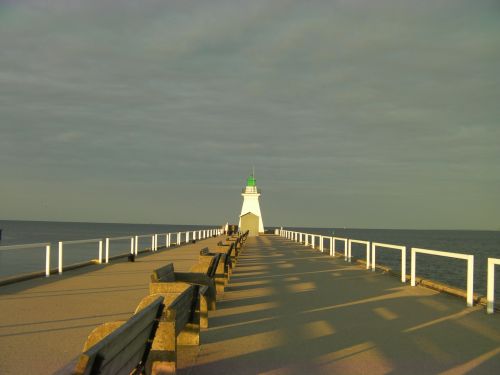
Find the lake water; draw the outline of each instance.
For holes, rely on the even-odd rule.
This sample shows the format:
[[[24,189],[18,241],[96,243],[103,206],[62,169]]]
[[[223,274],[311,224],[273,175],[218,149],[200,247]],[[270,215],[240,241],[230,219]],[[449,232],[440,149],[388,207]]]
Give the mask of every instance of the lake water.
[[[474,254],[474,291],[482,295],[486,295],[486,266],[488,257],[500,258],[500,231],[434,230],[345,229],[341,228],[290,228],[286,229],[310,233],[386,243],[407,246],[407,274],[410,270],[410,248],[414,247],[470,254]],[[156,233],[181,232],[206,228],[214,228],[219,225],[175,225],[88,223],[26,221],[12,221],[0,220],[0,226],[3,230],[3,236],[0,245],[5,245],[47,242],[52,244],[51,268],[57,266],[57,241],[127,236]],[[465,289],[466,285],[466,262],[462,260],[419,254],[417,258],[417,276],[439,281]],[[42,271],[45,266],[45,249],[41,247],[34,249],[27,249],[0,251],[0,278],[7,277],[27,272]],[[64,265],[98,258],[98,244],[86,244],[64,245]],[[400,252],[388,249],[377,250],[377,264],[387,265],[399,273],[400,267]],[[112,241],[110,256],[128,252],[130,248],[130,240]],[[363,245],[352,245],[352,257],[366,259]],[[151,239],[145,238],[140,241],[140,248],[151,247]],[[500,267],[496,266],[495,275],[498,284],[500,278]],[[500,286],[497,286],[495,300],[500,302]],[[158,245],[164,245],[164,237],[160,237]],[[336,251],[341,251],[341,243],[338,243]]]
[[[156,233],[183,232],[187,231],[219,227],[219,225],[173,225],[139,224],[87,223],[35,221],[14,221],[0,220],[0,227],[3,233],[0,246],[46,242],[51,242],[51,268],[57,267],[58,242],[63,241],[151,234]],[[0,279],[19,274],[45,270],[45,246],[31,249],[21,249],[0,251]],[[89,244],[72,244],[64,245],[64,265],[82,262],[98,258],[98,242]],[[110,256],[127,253],[130,251],[130,239],[111,241],[110,248]],[[139,243],[139,248],[151,248],[151,238],[140,238]],[[165,237],[161,236],[158,241],[160,246],[164,245]]]

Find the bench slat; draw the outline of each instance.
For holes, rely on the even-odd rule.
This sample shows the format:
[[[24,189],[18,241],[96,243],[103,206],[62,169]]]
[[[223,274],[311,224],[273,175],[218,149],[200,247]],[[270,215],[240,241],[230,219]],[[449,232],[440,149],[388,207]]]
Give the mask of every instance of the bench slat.
[[[189,322],[192,315],[193,299],[196,300],[197,296],[195,293],[199,289],[192,285],[187,289],[174,300],[170,304],[167,308],[170,311],[167,311],[167,320],[171,320],[168,315],[172,316],[171,311],[175,311],[176,335],[178,335],[185,325]]]
[[[173,263],[170,263],[165,266],[154,270],[151,276],[151,281],[156,282],[162,281],[166,282],[170,282],[175,281],[175,279],[174,268]]]

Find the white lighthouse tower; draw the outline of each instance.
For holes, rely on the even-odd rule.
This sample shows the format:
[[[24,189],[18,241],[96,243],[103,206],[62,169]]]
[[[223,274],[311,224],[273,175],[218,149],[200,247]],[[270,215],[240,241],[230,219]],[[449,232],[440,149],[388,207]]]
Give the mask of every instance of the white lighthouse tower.
[[[240,230],[245,231],[245,227],[249,226],[250,234],[257,235],[260,233],[264,233],[264,229],[262,217],[259,202],[260,192],[256,185],[256,181],[254,171],[251,176],[247,180],[247,184],[242,193],[243,199],[243,203],[239,221],[239,226]],[[254,231],[251,230],[252,227],[256,227]],[[252,225],[252,222],[255,222],[255,225]],[[258,217],[258,223],[256,222]],[[257,225],[258,227],[258,233],[257,231]],[[257,233],[251,233],[256,231]]]

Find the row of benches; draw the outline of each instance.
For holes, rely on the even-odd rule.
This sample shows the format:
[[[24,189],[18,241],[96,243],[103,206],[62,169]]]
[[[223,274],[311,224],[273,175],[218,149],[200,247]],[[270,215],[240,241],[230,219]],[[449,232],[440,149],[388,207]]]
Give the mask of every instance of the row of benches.
[[[72,373],[76,375],[105,374],[171,374],[176,372],[177,345],[200,345],[200,328],[208,328],[208,311],[216,309],[217,295],[222,294],[229,280],[241,249],[248,236],[247,232],[243,235],[228,237],[226,242],[219,242],[215,251],[211,253],[208,248],[201,249],[199,257],[199,263],[192,267],[190,272],[176,272],[172,263],[155,270],[151,276],[149,295],[142,299],[131,318],[126,321],[104,323],[93,330],[86,341],[83,350]]]

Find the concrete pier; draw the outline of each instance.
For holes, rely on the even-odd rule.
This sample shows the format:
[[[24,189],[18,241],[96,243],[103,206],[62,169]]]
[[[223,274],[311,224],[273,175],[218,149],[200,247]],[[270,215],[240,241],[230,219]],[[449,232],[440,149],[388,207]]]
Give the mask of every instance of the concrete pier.
[[[190,374],[347,374],[491,374],[500,372],[500,315],[486,315],[483,306],[467,308],[462,299],[421,287],[412,287],[389,275],[369,271],[353,263],[346,263],[342,257],[335,258],[282,238],[271,236],[263,236],[249,239],[222,301],[210,319],[210,327],[203,335],[197,362],[190,369]]]
[[[134,262],[128,262],[126,258],[106,265],[89,266],[76,270],[65,272],[61,275],[29,280],[0,287],[0,361],[2,374],[52,374],[62,369],[78,356],[81,351],[87,335],[98,325],[105,322],[119,320],[126,320],[133,314],[136,307],[143,297],[149,294],[149,283],[151,271],[173,261],[176,270],[185,271],[198,262],[200,248],[214,246],[222,237],[199,240],[196,243],[139,255]]]
[[[342,257],[333,257],[277,236],[261,236],[248,239],[224,295],[217,305],[217,310],[209,314],[209,328],[201,333],[201,347],[179,349],[179,374],[291,374],[306,373],[333,374],[491,374],[500,372],[500,314],[486,315],[483,306],[467,308],[462,299],[421,287],[412,287],[389,275],[368,271],[354,263],[346,263]],[[94,266],[46,279],[32,280],[0,288],[0,360],[3,374],[49,374],[61,369],[78,355],[88,333],[101,322],[128,319],[142,297],[148,293],[149,276],[152,270],[173,260],[176,269],[187,270],[197,261],[199,248],[213,246],[220,238],[212,239],[139,257],[135,263],[120,262],[106,266]]]

